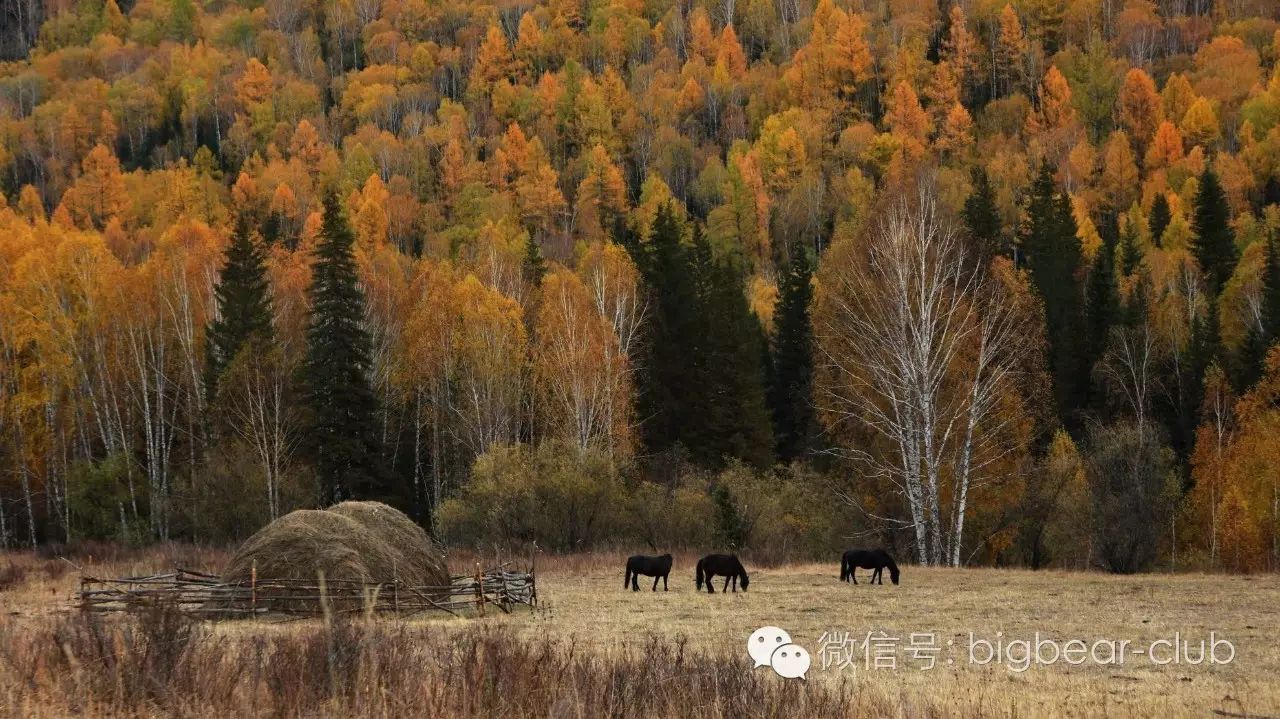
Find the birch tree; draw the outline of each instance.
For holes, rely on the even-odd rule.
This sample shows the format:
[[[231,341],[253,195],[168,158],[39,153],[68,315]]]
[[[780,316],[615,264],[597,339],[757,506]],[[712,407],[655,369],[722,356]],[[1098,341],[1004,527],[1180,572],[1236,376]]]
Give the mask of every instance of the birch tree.
[[[587,289],[573,271],[559,267],[545,277],[535,331],[536,343],[534,350],[537,390],[545,399],[540,405],[543,411],[546,435],[561,436],[580,451],[593,447],[606,448],[612,453],[628,443],[630,387],[626,359],[609,322],[597,312]]]
[[[251,449],[262,471],[269,517],[273,520],[282,514],[281,486],[290,467],[300,439],[298,414],[290,390],[293,371],[280,348],[259,340],[246,345],[227,369],[218,399],[234,434]]]
[[[815,326],[820,374],[816,397],[837,445],[831,451],[851,461],[862,473],[862,481],[883,481],[905,500],[908,517],[885,516],[863,506],[870,515],[912,529],[919,563],[959,565],[963,560],[965,524],[977,489],[1002,476],[1001,463],[1023,444],[1018,388],[1026,345],[1025,311],[984,268],[966,255],[959,236],[937,206],[932,181],[926,177],[911,196],[897,200],[864,237],[830,251],[820,271],[820,295]],[[858,482],[837,490],[843,500],[860,505]],[[859,436],[871,440],[859,447],[850,440]]]

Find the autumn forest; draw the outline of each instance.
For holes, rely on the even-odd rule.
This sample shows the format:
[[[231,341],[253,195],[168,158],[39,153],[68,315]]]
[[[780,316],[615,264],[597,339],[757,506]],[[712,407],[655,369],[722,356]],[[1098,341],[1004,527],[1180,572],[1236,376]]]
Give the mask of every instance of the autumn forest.
[[[728,548],[776,558],[823,556],[854,543],[886,545],[916,564],[1254,572],[1280,568],[1280,4],[1261,0],[0,0],[0,547],[97,541],[231,543],[290,510],[358,497],[391,502],[453,546]]]

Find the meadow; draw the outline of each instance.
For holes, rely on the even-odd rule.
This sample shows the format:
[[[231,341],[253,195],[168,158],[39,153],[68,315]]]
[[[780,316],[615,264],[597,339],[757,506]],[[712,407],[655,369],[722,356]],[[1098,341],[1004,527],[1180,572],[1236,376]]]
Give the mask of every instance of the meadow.
[[[0,554],[0,715],[235,716],[789,716],[1272,717],[1280,715],[1280,654],[1271,632],[1280,624],[1280,585],[1272,575],[1145,574],[1132,576],[994,569],[932,569],[904,567],[901,585],[841,584],[836,563],[754,567],[749,592],[710,595],[694,591],[692,556],[677,556],[668,592],[622,589],[623,554],[600,553],[538,558],[540,607],[537,611],[456,619],[190,622],[161,612],[135,617],[86,618],[70,607],[79,572],[68,561],[25,553]],[[172,565],[218,567],[222,553],[176,546],[129,553],[104,547],[98,557],[72,557],[84,571],[105,575],[150,571]],[[1019,669],[1017,649],[985,663],[987,646],[970,642],[1031,639],[1111,645],[1128,642],[1123,664],[1106,651],[1074,666],[1062,661]],[[744,646],[752,631],[767,624],[782,627],[814,657],[807,681],[781,679],[767,667],[753,668]],[[1230,662],[1192,664],[1209,632],[1231,643]],[[1179,660],[1159,666],[1144,653],[1155,641],[1182,641]],[[458,554],[449,558],[458,572],[486,559]],[[868,631],[883,637],[865,646]]]

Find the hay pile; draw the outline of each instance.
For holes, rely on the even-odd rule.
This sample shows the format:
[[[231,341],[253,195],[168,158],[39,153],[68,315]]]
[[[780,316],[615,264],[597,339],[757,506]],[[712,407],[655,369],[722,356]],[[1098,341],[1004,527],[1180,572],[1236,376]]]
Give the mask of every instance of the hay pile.
[[[306,581],[313,584],[321,572],[327,580],[340,580],[329,587],[330,595],[342,594],[341,580],[370,584],[399,582],[403,585],[441,587],[450,585],[450,575],[439,548],[418,525],[398,510],[378,502],[344,502],[324,510],[296,510],[270,523],[248,539],[235,554],[221,577],[223,583],[248,584],[255,566],[258,582],[281,579]]]

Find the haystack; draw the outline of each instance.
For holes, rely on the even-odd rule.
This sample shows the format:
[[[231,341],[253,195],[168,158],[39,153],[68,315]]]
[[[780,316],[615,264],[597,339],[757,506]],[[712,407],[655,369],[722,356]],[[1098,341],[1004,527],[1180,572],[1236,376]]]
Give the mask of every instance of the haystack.
[[[403,513],[383,503],[370,501],[345,501],[325,510],[353,520],[388,545],[390,551],[399,553],[400,557],[392,560],[394,567],[404,566],[409,568],[413,580],[401,578],[401,581],[416,586],[443,586],[449,584],[449,570],[443,559],[443,550],[422,528]]]
[[[248,539],[236,553],[222,575],[222,583],[248,584],[255,569],[258,583],[274,580],[301,580],[313,585],[322,572],[329,585],[326,590],[333,596],[360,591],[344,582],[383,584],[396,582],[415,587],[441,587],[450,585],[450,576],[440,549],[419,526],[398,510],[379,502],[345,502],[323,510],[296,510],[270,523]],[[299,604],[290,600],[290,607]]]

